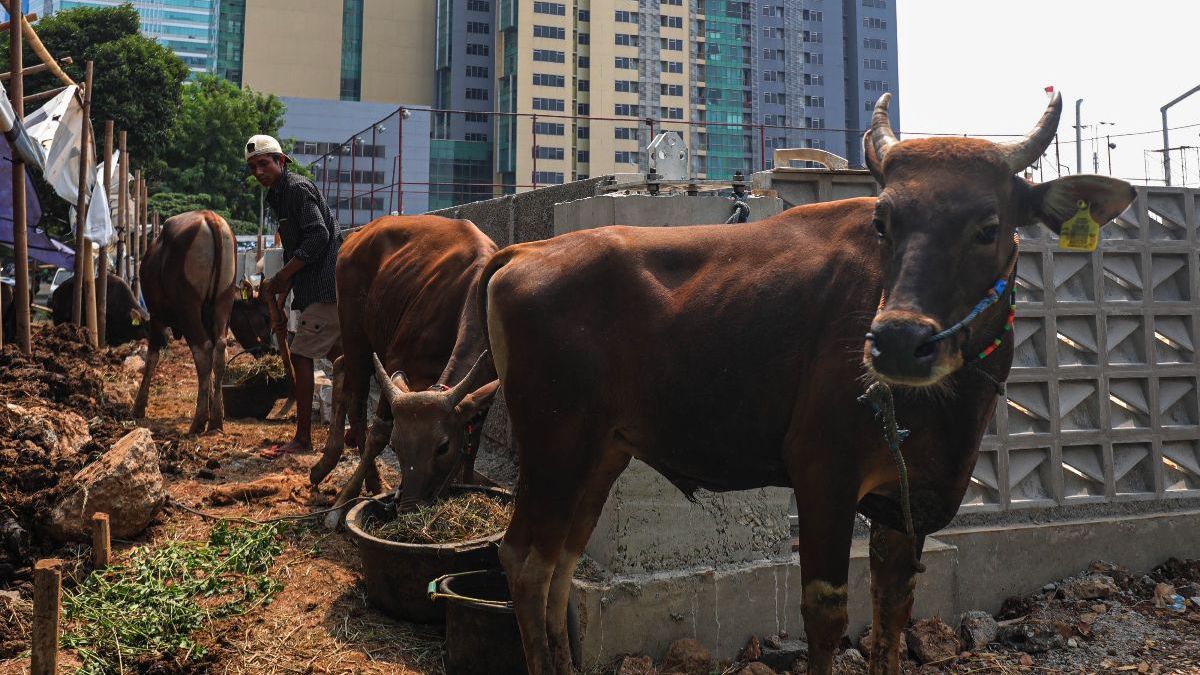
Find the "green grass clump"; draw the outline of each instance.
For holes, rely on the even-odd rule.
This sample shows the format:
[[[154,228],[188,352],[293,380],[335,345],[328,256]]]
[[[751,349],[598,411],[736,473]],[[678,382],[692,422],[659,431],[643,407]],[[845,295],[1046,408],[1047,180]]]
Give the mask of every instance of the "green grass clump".
[[[195,641],[194,634],[207,624],[223,618],[240,615],[268,603],[283,584],[267,575],[271,564],[282,551],[281,523],[249,528],[231,527],[227,521],[219,521],[214,527],[207,542],[175,542],[159,548],[141,548],[132,553],[126,563],[92,573],[76,590],[63,592],[68,631],[62,637],[61,646],[74,650],[83,663],[82,673],[107,673],[164,660],[183,664],[204,658],[206,649]]]

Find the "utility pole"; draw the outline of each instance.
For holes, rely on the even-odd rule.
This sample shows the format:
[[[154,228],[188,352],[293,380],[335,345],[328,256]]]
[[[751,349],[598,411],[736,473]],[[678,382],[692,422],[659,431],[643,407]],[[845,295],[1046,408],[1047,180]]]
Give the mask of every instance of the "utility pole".
[[[1164,175],[1166,187],[1171,185],[1171,170],[1169,152],[1169,138],[1168,119],[1167,112],[1169,108],[1198,91],[1200,91],[1200,84],[1185,93],[1169,102],[1160,108],[1162,119],[1163,149]]]
[[[1076,168],[1076,174],[1082,173],[1082,157],[1081,134],[1081,105],[1084,99],[1077,99],[1075,104],[1076,118],[1075,130],[1076,134],[1076,153],[1077,157]]]

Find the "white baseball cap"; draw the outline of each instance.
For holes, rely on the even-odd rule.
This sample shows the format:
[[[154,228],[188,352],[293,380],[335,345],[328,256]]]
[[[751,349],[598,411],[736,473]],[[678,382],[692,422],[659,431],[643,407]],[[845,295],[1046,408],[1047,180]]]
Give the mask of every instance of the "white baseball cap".
[[[283,152],[279,143],[276,139],[268,135],[254,135],[247,141],[245,151],[245,158],[247,161],[252,158],[260,155],[271,154],[278,154],[283,156],[286,162],[291,160]]]

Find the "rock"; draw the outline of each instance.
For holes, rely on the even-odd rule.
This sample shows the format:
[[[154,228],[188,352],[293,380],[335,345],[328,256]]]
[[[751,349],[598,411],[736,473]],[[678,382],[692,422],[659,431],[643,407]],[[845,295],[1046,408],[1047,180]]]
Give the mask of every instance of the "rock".
[[[1200,607],[1200,595],[1196,596],[1189,597],[1189,601],[1193,607]]]
[[[781,649],[781,638],[786,638],[785,634],[780,636],[766,636],[763,640],[762,644],[771,649]]]
[[[959,636],[963,643],[965,648],[969,650],[980,650],[996,640],[998,628],[996,620],[986,612],[977,610],[966,612],[962,617],[959,628]]]
[[[1066,586],[1065,590],[1069,596],[1083,600],[1089,600],[1109,597],[1117,593],[1119,589],[1111,576],[1097,574],[1091,574],[1070,581]]]
[[[648,656],[627,656],[622,659],[614,675],[655,675],[656,671],[654,667],[652,659]]]
[[[1042,592],[1052,593],[1057,590],[1057,585],[1054,583],[1046,583],[1042,588]]]
[[[13,427],[20,429],[22,438],[29,439],[41,447],[52,449],[55,455],[73,458],[85,444],[91,440],[88,423],[84,418],[74,412],[36,405],[28,407],[8,403],[4,404],[4,414],[12,417]]]
[[[60,540],[90,540],[90,518],[96,511],[109,514],[111,537],[129,539],[138,535],[147,527],[166,499],[157,449],[150,431],[144,428],[137,428],[122,438],[107,452],[74,476],[74,489],[52,510],[48,527],[50,535]]]
[[[752,635],[749,639],[740,656],[740,660],[751,662],[758,661],[762,655],[761,645],[757,636]]]
[[[736,675],[776,675],[774,670],[761,662],[752,662],[736,671]]]
[[[1107,605],[1101,604],[1093,604],[1091,607],[1092,612],[1099,614],[1103,614],[1107,612]]]
[[[1158,583],[1154,588],[1154,606],[1161,609],[1166,608],[1173,604],[1173,597],[1176,593],[1176,589],[1172,584],[1166,583]]]
[[[1028,654],[1022,653],[1019,657],[1018,661],[1020,665],[1028,667],[1033,665],[1033,661],[1032,657]]]
[[[861,664],[865,665],[867,661],[863,654],[858,649],[851,648],[844,651],[842,655],[843,659],[852,663]]]
[[[141,355],[135,354],[125,358],[123,362],[123,367],[124,369],[133,373],[140,373],[144,370],[145,362]]]
[[[1128,588],[1132,579],[1132,574],[1129,569],[1121,565],[1105,561],[1095,561],[1089,567],[1089,572],[1109,576],[1114,580],[1118,587],[1124,589]]]
[[[1076,638],[1072,637],[1067,640],[1067,647],[1072,648],[1076,648],[1079,646]]]
[[[1054,625],[1045,621],[1027,621],[1022,623],[1001,627],[997,635],[997,641],[1024,652],[1037,653],[1064,646],[1066,641]]]
[[[679,673],[685,675],[708,675],[712,665],[712,657],[710,652],[696,640],[689,638],[684,638],[672,643],[662,661],[659,670],[664,673]]]
[[[923,664],[951,659],[959,653],[961,646],[957,637],[952,629],[938,618],[934,617],[929,619],[922,619],[917,621],[905,631],[910,653],[919,664]]]
[[[873,642],[872,627],[868,626],[865,630],[859,641],[858,647],[861,653],[868,655],[872,653]],[[905,632],[900,632],[900,652],[903,656],[909,653],[909,648],[907,638]]]
[[[804,660],[807,656],[807,645],[804,641],[798,640],[774,639],[768,638],[763,641],[762,655],[759,660],[766,665],[777,671],[788,671],[798,659]]]

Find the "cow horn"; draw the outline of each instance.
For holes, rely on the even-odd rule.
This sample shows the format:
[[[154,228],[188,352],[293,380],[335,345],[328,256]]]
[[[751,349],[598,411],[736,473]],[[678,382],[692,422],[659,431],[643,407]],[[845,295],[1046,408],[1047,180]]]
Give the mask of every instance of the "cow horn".
[[[391,405],[404,393],[402,389],[393,382],[380,360],[377,354],[373,353],[372,357],[377,378],[383,394],[389,405]]]
[[[874,109],[869,136],[875,155],[881,165],[888,150],[899,141],[891,128],[888,113],[888,108],[891,98],[891,93],[884,93],[879,98]]]
[[[1017,173],[1030,166],[1038,160],[1051,143],[1057,131],[1062,110],[1061,93],[1055,92],[1046,110],[1033,130],[1020,141],[1000,144],[1005,153],[1009,168],[1012,173]]]
[[[469,394],[482,384],[474,381],[487,375],[483,366],[484,361],[488,356],[488,351],[484,350],[480,355],[466,376],[446,394],[452,406],[456,406]]]

